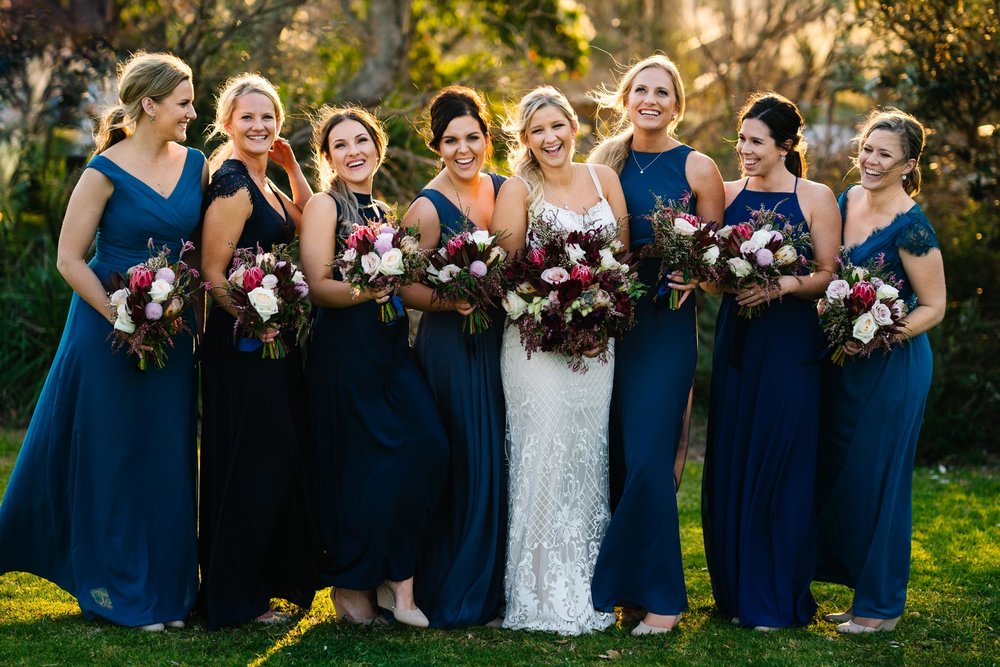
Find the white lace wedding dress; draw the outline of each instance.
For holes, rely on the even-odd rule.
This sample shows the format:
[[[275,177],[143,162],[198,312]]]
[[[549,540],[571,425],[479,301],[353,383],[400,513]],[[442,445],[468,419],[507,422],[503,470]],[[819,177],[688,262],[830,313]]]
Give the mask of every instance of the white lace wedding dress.
[[[516,327],[505,329],[501,359],[501,373],[506,401],[509,457],[509,525],[506,570],[506,606],[503,628],[551,631],[572,636],[612,626],[615,615],[596,611],[592,604],[591,581],[599,549],[609,521],[608,476],[608,424],[614,365],[613,340],[607,365],[588,358],[586,373],[570,371],[564,356],[536,351],[528,361]],[[617,224],[592,170],[601,200],[584,215],[544,203],[546,214],[554,214],[565,231]]]

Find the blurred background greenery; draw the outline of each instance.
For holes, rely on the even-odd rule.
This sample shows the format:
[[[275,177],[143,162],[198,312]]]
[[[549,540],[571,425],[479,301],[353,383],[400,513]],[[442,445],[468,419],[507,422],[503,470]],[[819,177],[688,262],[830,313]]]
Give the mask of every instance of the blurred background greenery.
[[[382,197],[403,207],[432,175],[435,163],[420,134],[424,105],[439,87],[460,82],[485,91],[498,116],[527,89],[550,82],[566,92],[581,116],[581,154],[586,154],[604,125],[585,93],[602,84],[612,85],[622,66],[660,50],[678,62],[688,91],[688,111],[678,137],[715,159],[727,181],[739,177],[732,149],[736,112],[752,90],[773,89],[797,102],[808,122],[810,176],[839,192],[851,182],[849,142],[861,117],[875,104],[896,105],[918,116],[932,131],[922,163],[926,184],[918,200],[939,232],[950,291],[947,318],[933,333],[935,375],[918,456],[927,461],[996,462],[1000,429],[1000,184],[1000,64],[998,3],[993,0],[707,0],[179,0],[0,0],[0,427],[26,425],[62,331],[70,291],[54,268],[55,248],[68,195],[91,151],[93,120],[114,97],[115,63],[137,49],[173,51],[194,68],[198,116],[189,133],[189,143],[206,151],[204,130],[213,118],[214,92],[229,75],[258,70],[278,85],[290,117],[284,130],[303,165],[310,169],[309,115],[323,104],[355,101],[377,109],[391,132],[391,154],[375,185]],[[702,297],[700,315],[701,345],[696,391],[696,416],[705,415],[716,302]],[[498,140],[497,168],[504,172],[504,149]]]

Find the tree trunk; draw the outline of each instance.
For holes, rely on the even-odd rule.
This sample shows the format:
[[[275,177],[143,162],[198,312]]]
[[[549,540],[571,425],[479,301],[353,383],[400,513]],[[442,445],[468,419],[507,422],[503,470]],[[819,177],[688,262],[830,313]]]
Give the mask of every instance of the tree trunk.
[[[362,66],[345,88],[341,97],[346,101],[355,102],[364,105],[376,105],[391,91],[397,82],[409,48],[411,33],[412,0],[371,0],[365,20],[366,31],[365,40],[365,58]]]

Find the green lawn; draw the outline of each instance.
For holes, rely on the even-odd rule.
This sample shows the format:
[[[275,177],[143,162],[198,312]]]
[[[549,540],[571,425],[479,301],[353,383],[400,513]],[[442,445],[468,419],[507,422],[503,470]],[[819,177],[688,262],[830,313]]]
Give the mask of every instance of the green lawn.
[[[453,631],[422,631],[401,627],[367,630],[337,625],[325,590],[318,594],[312,609],[296,617],[297,623],[291,627],[255,626],[209,633],[196,623],[184,630],[152,635],[83,619],[73,599],[46,581],[21,573],[0,576],[0,665],[190,665],[403,664],[452,663],[479,664],[540,664],[595,663],[709,665],[933,665],[997,665],[1000,661],[1000,478],[995,471],[968,469],[920,469],[916,473],[913,566],[907,613],[895,633],[842,637],[835,634],[833,625],[821,621],[807,628],[763,634],[737,628],[714,612],[702,545],[699,512],[700,464],[691,462],[681,489],[682,534],[690,608],[675,633],[636,639],[620,628],[587,637],[565,638],[553,635],[477,628]],[[0,489],[5,488],[20,440],[20,434],[0,432]],[[846,589],[830,585],[813,586],[823,613],[847,607],[851,597]]]

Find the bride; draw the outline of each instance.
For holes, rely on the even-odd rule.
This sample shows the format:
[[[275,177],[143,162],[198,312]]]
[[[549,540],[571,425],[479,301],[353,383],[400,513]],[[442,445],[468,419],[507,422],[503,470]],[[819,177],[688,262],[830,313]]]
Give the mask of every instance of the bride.
[[[609,518],[607,433],[613,373],[613,341],[607,364],[587,359],[587,373],[573,372],[560,354],[537,352],[528,360],[516,327],[505,330],[501,360],[501,372],[507,408],[510,513],[506,575],[506,607],[504,628],[554,631],[563,634],[580,634],[609,627],[615,615],[594,610],[591,598],[591,577]],[[625,202],[617,175],[608,166],[573,163],[578,119],[565,97],[553,87],[540,87],[523,96],[508,129],[513,137],[510,163],[515,175],[502,186],[495,207],[491,230],[510,232],[501,242],[509,254],[524,248],[531,221],[544,214],[565,231],[614,226],[620,219],[619,238],[628,247]]]

